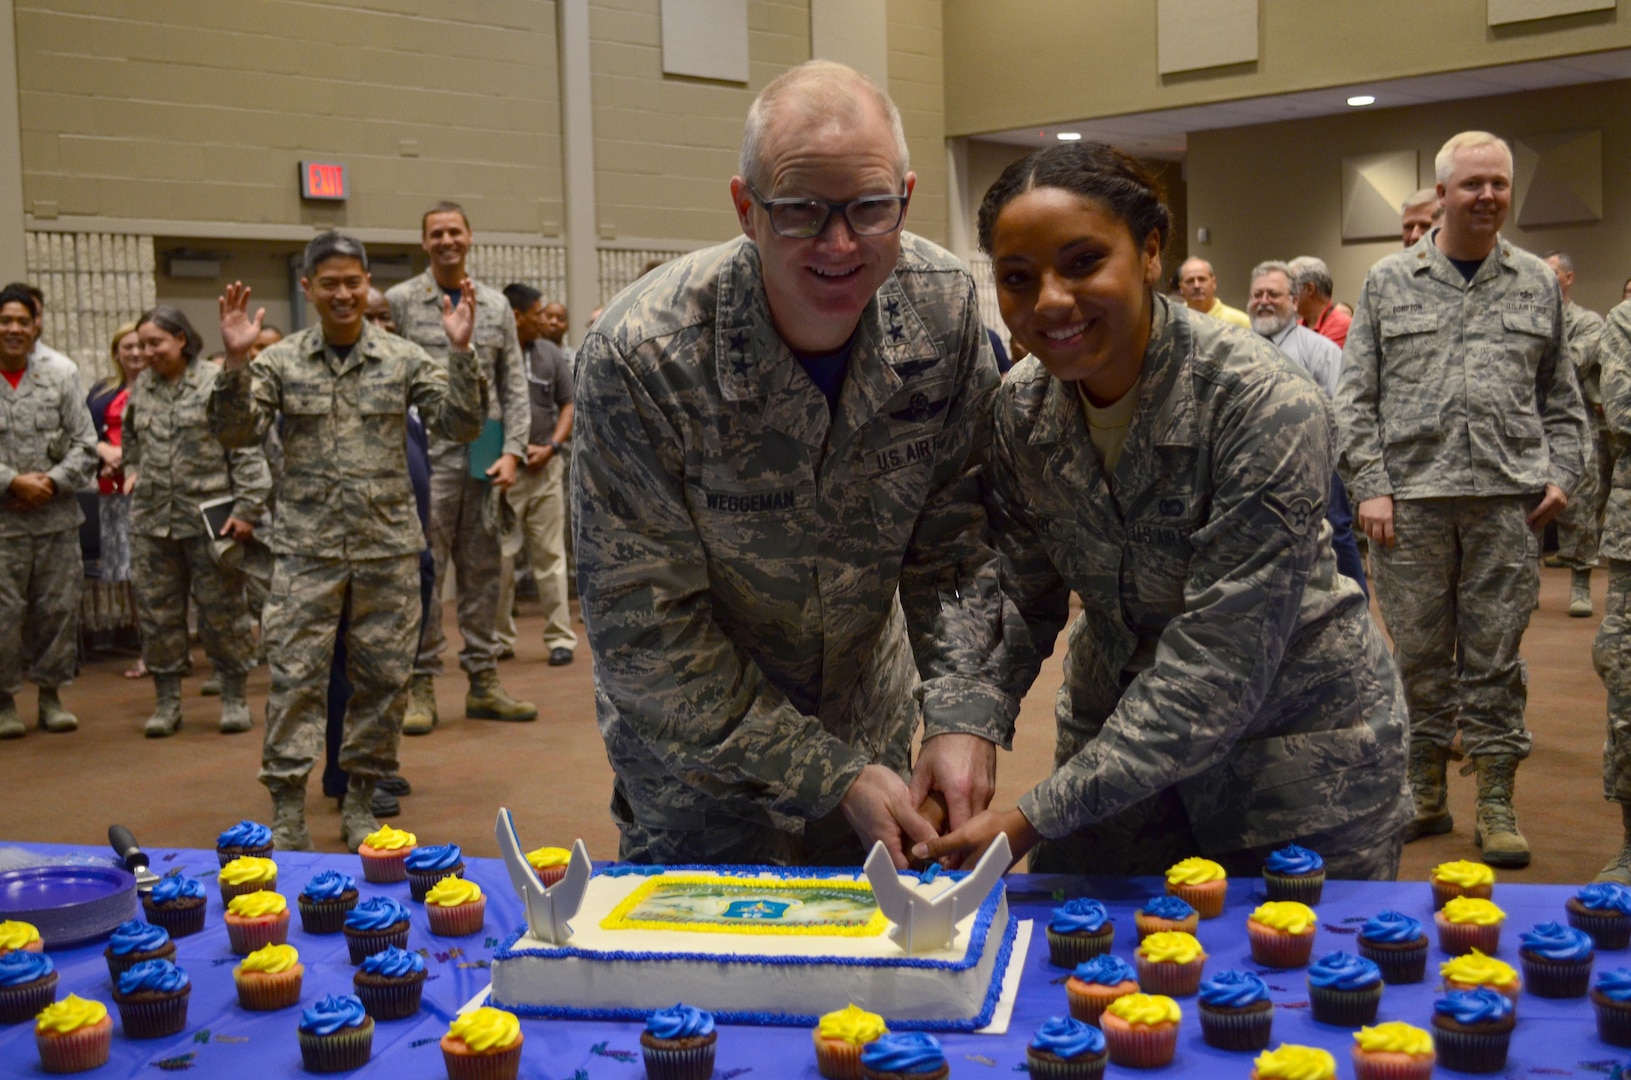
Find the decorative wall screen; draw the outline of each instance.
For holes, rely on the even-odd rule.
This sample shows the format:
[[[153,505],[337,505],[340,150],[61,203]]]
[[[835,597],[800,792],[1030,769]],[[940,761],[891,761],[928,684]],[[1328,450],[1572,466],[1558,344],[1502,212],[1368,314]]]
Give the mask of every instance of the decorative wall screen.
[[[564,303],[566,295],[566,251],[564,247],[477,244],[472,246],[467,260],[470,274],[497,289],[514,282],[529,284],[542,292],[546,303],[558,301]]]
[[[154,245],[152,236],[30,231],[25,236],[25,256],[28,279],[43,291],[47,300],[43,341],[77,361],[85,388],[112,372],[109,346],[112,333],[121,323],[133,320],[155,304],[156,289]]]

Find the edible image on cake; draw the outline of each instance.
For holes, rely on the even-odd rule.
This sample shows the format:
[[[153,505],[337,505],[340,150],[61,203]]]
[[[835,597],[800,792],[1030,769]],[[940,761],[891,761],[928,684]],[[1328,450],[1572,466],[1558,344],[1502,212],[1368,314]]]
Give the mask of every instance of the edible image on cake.
[[[600,924],[603,929],[863,937],[878,936],[887,928],[888,920],[877,907],[870,886],[860,881],[790,880],[698,876],[692,877],[666,877],[646,882],[625,898]]]

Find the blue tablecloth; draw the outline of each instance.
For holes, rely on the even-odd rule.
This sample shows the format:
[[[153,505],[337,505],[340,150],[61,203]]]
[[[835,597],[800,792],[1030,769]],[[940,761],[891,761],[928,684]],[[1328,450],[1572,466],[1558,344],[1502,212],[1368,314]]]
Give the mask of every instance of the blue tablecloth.
[[[227,947],[213,851],[149,849],[157,873],[176,870],[205,879],[210,897],[205,932],[177,941],[177,962],[193,979],[188,1030],[172,1038],[139,1042],[122,1038],[101,943],[53,953],[60,973],[59,1000],[71,992],[108,1003],[116,1021],[112,1060],[97,1077],[155,1077],[164,1069],[186,1069],[194,1077],[304,1077],[295,1035],[300,1010],[252,1014],[237,1007],[231,972],[236,960]],[[523,922],[522,910],[499,860],[467,859],[467,875],[489,894],[486,932],[462,940],[432,937],[421,908],[409,901],[407,885],[375,886],[362,881],[357,857],[278,853],[279,890],[291,900],[318,869],[339,869],[356,877],[363,895],[390,894],[415,909],[409,948],[427,950],[430,975],[418,1017],[377,1024],[369,1074],[399,1080],[431,1080],[445,1075],[437,1043],[458,1007],[488,983],[487,962],[499,941]],[[1131,911],[1145,898],[1160,892],[1159,880],[1013,876],[1007,880],[1017,916],[1038,920],[1008,1035],[943,1035],[953,1077],[1004,1077],[1023,1070],[1025,1045],[1047,1016],[1065,1014],[1064,970],[1050,966],[1043,927],[1057,897],[1094,896],[1107,904],[1118,927],[1113,952],[1131,962],[1136,939]],[[1596,1080],[1631,1080],[1631,1051],[1610,1047],[1597,1037],[1588,1000],[1554,1001],[1523,995],[1507,1077],[1578,1077]],[[1337,1054],[1340,1077],[1352,1077],[1349,1030],[1316,1024],[1308,1014],[1302,972],[1262,972],[1250,959],[1243,923],[1264,892],[1258,881],[1234,881],[1223,917],[1200,924],[1199,936],[1209,953],[1208,973],[1234,967],[1263,973],[1277,1007],[1273,1041],[1320,1045]],[[640,1024],[524,1020],[523,1076],[553,1080],[634,1080],[644,1075],[639,1046]],[[808,1029],[720,1026],[715,1080],[737,1077],[815,1079],[817,1075]],[[1427,884],[1331,882],[1325,888],[1315,953],[1354,948],[1357,927],[1367,917],[1388,907],[1410,914],[1431,928],[1431,898]],[[294,911],[289,938],[306,966],[302,1003],[308,1005],[327,993],[350,993],[353,971],[342,936],[305,935]],[[1516,967],[1518,934],[1540,921],[1562,920],[1570,887],[1499,885],[1494,898],[1509,916],[1499,955]],[[1187,999],[1174,1065],[1150,1075],[1245,1078],[1252,1055],[1217,1052],[1203,1044],[1193,998]],[[1427,1026],[1443,954],[1434,947],[1426,983],[1385,989],[1378,1018]],[[0,1028],[0,1077],[40,1076],[30,1024]],[[1631,966],[1631,949],[1598,954],[1597,968]],[[30,845],[43,854],[95,854],[97,849]]]

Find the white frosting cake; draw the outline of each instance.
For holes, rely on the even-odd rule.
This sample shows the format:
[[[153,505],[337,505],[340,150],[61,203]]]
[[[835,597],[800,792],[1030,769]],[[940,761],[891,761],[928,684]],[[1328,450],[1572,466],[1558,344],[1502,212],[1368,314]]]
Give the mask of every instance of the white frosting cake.
[[[888,934],[889,921],[878,911],[865,878],[854,871],[673,867],[657,873],[602,872],[591,877],[565,946],[544,943],[523,928],[494,954],[491,1003],[525,1016],[637,1020],[678,1000],[709,1010],[726,1022],[810,1025],[821,1015],[852,1003],[881,1015],[894,1027],[930,1030],[974,1030],[991,1019],[1015,935],[1003,885],[998,885],[975,912],[957,922],[950,946],[909,956]],[[906,875],[901,880],[928,898],[956,884],[944,877],[925,883]]]

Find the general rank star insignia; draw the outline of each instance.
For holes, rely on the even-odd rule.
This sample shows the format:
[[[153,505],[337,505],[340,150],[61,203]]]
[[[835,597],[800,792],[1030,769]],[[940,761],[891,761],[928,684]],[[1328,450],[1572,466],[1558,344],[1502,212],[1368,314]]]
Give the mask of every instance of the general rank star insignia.
[[[745,377],[749,369],[749,361],[744,351],[749,337],[746,333],[738,331],[732,334],[729,339],[729,351],[733,354],[732,369],[738,377]]]
[[[1289,501],[1283,499],[1273,492],[1265,492],[1262,498],[1265,505],[1279,517],[1293,533],[1299,536],[1305,535],[1311,524],[1317,522],[1323,514],[1323,505],[1301,495]]]
[[[891,340],[897,342],[903,339],[904,332],[901,326],[897,323],[892,323],[889,328],[889,333]]]
[[[891,298],[884,306],[885,312],[892,318],[898,317],[899,307],[899,301]]]
[[[891,417],[898,420],[921,423],[933,418],[945,409],[949,399],[945,398],[931,402],[924,393],[919,392],[911,395],[908,408],[892,412]]]

